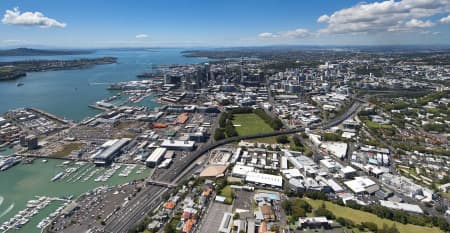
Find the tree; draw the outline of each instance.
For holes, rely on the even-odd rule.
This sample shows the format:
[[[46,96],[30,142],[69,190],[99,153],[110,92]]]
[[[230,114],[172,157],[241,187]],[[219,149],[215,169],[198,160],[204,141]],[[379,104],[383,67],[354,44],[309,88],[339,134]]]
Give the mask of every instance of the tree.
[[[389,226],[388,228],[387,224],[383,224],[382,230],[381,228],[379,232],[382,233],[388,233],[389,231]]]
[[[387,232],[392,233],[400,233],[398,229],[397,229],[395,224],[393,224],[389,229],[389,231]]]
[[[279,232],[279,226],[274,224],[270,226],[270,231],[275,232]]]
[[[372,222],[362,222],[361,224],[370,231],[372,232],[376,232],[378,231],[378,227],[377,224],[376,224]]]
[[[228,114],[226,113],[222,113],[219,118],[219,126],[222,128],[224,128],[226,124],[228,116]]]
[[[300,198],[294,198],[293,201],[294,205],[298,206],[305,210],[307,212],[311,212],[312,210],[312,206],[306,201]]]
[[[233,137],[238,136],[238,135],[231,121],[228,121],[226,124],[225,128],[225,132],[228,138],[229,137]]]
[[[292,207],[293,205],[291,201],[289,200],[283,200],[281,204],[281,205],[284,210],[286,214],[291,215],[292,213]]]
[[[278,143],[284,144],[289,143],[289,140],[287,136],[285,135],[281,135],[276,138],[276,139]]]
[[[304,209],[297,205],[294,205],[292,208],[292,218],[296,220],[300,217],[305,217],[306,215],[306,213]]]
[[[176,228],[175,230],[171,223],[170,222],[168,223],[164,226],[164,233],[176,233]]]
[[[214,134],[214,140],[218,141],[219,140],[225,139],[225,130],[221,128],[217,128]]]
[[[345,218],[341,217],[339,217],[336,219],[336,223],[337,222],[342,226],[350,228],[354,226],[354,222],[352,220]]]
[[[323,206],[315,210],[314,214],[318,217],[322,217],[322,216],[327,218],[328,219],[335,219],[335,217],[333,213],[324,207]]]
[[[301,142],[299,137],[295,135],[292,137],[294,145],[298,147],[303,147],[303,144]]]
[[[334,133],[324,133],[323,136],[324,140],[327,141],[342,141],[343,139],[338,134]]]

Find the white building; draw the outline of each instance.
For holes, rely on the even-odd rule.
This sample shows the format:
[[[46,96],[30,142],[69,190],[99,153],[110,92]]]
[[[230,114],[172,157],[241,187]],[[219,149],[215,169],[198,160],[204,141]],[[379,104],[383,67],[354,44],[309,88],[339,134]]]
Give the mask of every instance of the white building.
[[[150,167],[155,167],[161,162],[164,157],[165,152],[166,154],[167,149],[162,147],[158,147],[160,148],[155,149],[152,153],[146,160],[146,165]]]
[[[232,170],[232,173],[231,173],[233,177],[239,177],[244,178],[250,172],[256,171],[255,170],[255,168],[253,167],[242,165],[235,165]]]
[[[168,149],[177,150],[181,150],[190,151],[194,150],[195,142],[193,141],[174,140],[171,140],[167,139],[162,141],[161,147],[164,147]]]
[[[380,205],[394,210],[400,210],[416,214],[423,214],[423,210],[417,205],[405,203],[394,202],[382,200],[380,200]]]
[[[372,180],[366,177],[355,177],[354,180],[352,180],[344,182],[345,185],[349,188],[356,194],[360,194],[367,193],[371,194],[379,190],[379,186]]]
[[[253,172],[248,172],[245,179],[248,182],[253,183],[258,185],[269,186],[276,188],[282,188],[283,180],[282,176],[268,174]]]

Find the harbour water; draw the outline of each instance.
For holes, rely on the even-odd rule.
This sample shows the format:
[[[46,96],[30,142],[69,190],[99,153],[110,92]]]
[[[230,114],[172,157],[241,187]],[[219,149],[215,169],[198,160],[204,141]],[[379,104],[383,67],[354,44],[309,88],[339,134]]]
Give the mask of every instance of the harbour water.
[[[141,165],[137,166],[129,171],[131,167],[124,165],[117,169],[113,175],[105,181],[95,180],[99,177],[105,178],[108,169],[95,167],[91,164],[79,165],[75,165],[73,161],[69,165],[61,166],[63,161],[54,159],[48,159],[47,163],[41,159],[36,159],[33,164],[20,164],[6,171],[0,172],[0,225],[12,217],[25,208],[28,201],[36,198],[36,196],[59,197],[73,195],[75,198],[81,194],[100,186],[109,186],[123,184],[133,180],[148,177],[152,169],[145,168]],[[55,201],[43,209],[19,230],[11,230],[10,232],[36,233],[41,231],[35,226],[43,219],[63,204],[63,202]],[[51,181],[53,177],[57,174],[65,171],[65,175],[56,181]],[[78,170],[69,175],[65,169],[78,167]]]
[[[65,59],[90,58],[108,56],[113,56],[118,58],[118,64],[100,65],[88,69],[39,72],[29,73],[26,77],[16,80],[0,82],[0,114],[12,109],[20,107],[37,107],[56,115],[68,119],[79,121],[88,116],[94,115],[99,112],[87,106],[91,104],[115,94],[116,93],[106,89],[110,83],[133,80],[137,80],[136,75],[145,72],[152,72],[152,65],[175,64],[189,64],[203,62],[207,60],[204,58],[190,58],[182,56],[181,52],[184,49],[141,49],[119,50],[99,50],[92,54],[60,56],[28,57],[0,57],[0,61],[9,61],[39,59]],[[144,105],[152,107],[158,107],[156,103],[146,100]],[[18,81],[25,84],[22,86],[17,86]]]

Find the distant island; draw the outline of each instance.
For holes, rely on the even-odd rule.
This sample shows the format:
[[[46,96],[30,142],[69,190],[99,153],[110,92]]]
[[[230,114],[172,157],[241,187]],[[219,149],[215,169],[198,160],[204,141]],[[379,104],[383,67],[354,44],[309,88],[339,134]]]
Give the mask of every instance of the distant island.
[[[45,50],[41,49],[21,48],[15,48],[17,49],[0,50],[0,56],[46,56],[67,55],[71,55],[90,54],[94,52],[95,51],[89,50]]]
[[[20,61],[4,62],[0,62],[0,81],[5,80],[11,80],[19,78],[25,76],[27,72],[36,72],[56,70],[80,69],[89,68],[95,65],[111,64],[117,62],[117,57],[102,57],[100,58],[85,59],[67,60],[34,60]]]

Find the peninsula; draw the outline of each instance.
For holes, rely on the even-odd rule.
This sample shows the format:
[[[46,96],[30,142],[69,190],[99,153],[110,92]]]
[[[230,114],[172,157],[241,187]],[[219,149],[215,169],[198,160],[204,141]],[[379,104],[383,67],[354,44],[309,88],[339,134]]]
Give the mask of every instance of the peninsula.
[[[89,50],[46,50],[42,49],[22,48],[16,48],[14,49],[0,50],[0,56],[47,56],[68,55],[73,55],[90,54],[94,52],[95,51]]]
[[[99,58],[86,59],[66,60],[36,60],[20,61],[4,62],[0,62],[0,81],[5,80],[10,80],[19,78],[25,76],[27,72],[36,72],[56,70],[80,69],[89,68],[96,65],[112,64],[117,62],[117,58],[113,57],[103,57]]]

